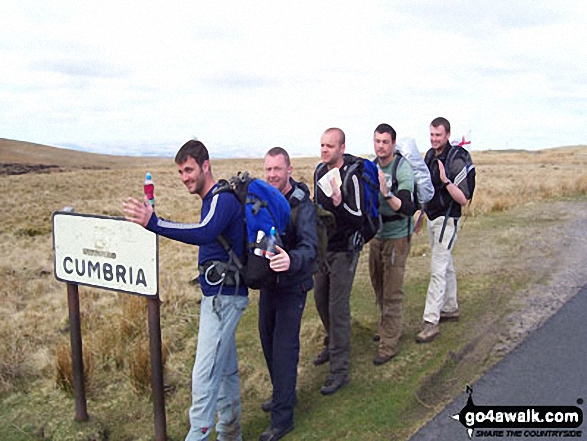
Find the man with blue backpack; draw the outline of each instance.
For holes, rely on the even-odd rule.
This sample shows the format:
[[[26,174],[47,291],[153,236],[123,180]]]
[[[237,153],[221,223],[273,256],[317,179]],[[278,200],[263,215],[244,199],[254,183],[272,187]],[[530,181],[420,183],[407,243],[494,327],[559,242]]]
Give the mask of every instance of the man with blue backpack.
[[[425,161],[429,169],[435,191],[434,196],[424,209],[428,220],[428,232],[431,251],[431,276],[428,288],[421,332],[416,337],[417,343],[429,343],[439,336],[439,321],[457,321],[460,315],[457,299],[457,282],[452,253],[457,237],[457,228],[462,208],[471,200],[475,186],[475,171],[469,152],[460,146],[450,144],[450,124],[447,119],[440,117],[434,119],[430,125],[430,137],[431,147],[426,154]],[[420,218],[415,229],[419,231]]]
[[[329,128],[321,136],[321,163],[317,166],[314,176],[315,187],[314,192],[315,201],[325,209],[333,214],[336,220],[336,231],[329,239],[325,258],[314,277],[314,292],[317,309],[326,332],[323,351],[314,360],[315,366],[329,362],[329,374],[321,390],[322,395],[330,395],[336,392],[348,382],[351,328],[350,295],[361,247],[364,241],[362,233],[364,223],[365,195],[362,179],[361,169],[355,165],[357,158],[345,154],[345,134],[340,128]],[[326,182],[320,181],[326,177],[333,176]]]
[[[379,198],[379,210],[382,220],[382,226],[370,243],[369,256],[369,266],[371,282],[375,292],[376,302],[381,313],[378,331],[374,339],[379,341],[378,351],[372,362],[376,365],[381,365],[389,361],[398,354],[402,327],[403,280],[410,247],[410,237],[413,231],[412,217],[415,211],[414,197],[414,174],[408,161],[395,151],[396,141],[396,132],[389,124],[381,124],[374,130],[374,149],[379,172],[380,193]]]
[[[269,372],[273,390],[271,398],[262,404],[262,410],[271,413],[271,424],[260,436],[259,441],[277,441],[294,428],[294,406],[296,399],[296,385],[300,346],[299,335],[307,293],[313,287],[312,272],[315,262],[317,250],[317,222],[316,213],[308,188],[304,183],[295,181],[291,176],[293,169],[288,152],[280,147],[274,147],[267,152],[264,162],[266,181],[281,192],[288,201],[291,208],[291,215],[289,224],[282,236],[283,248],[277,247],[279,253],[271,259],[270,266],[278,274],[275,283],[271,286],[265,286],[260,288],[258,326],[263,351]]]
[[[182,146],[175,157],[181,179],[190,194],[197,194],[202,199],[201,218],[199,222],[190,224],[173,222],[157,217],[147,199],[143,203],[130,197],[123,207],[128,220],[137,223],[157,234],[188,244],[200,245],[198,261],[203,298],[201,304],[197,350],[192,375],[192,403],[189,412],[191,428],[185,440],[192,441],[208,440],[217,415],[216,431],[219,439],[242,440],[240,390],[235,332],[241,316],[248,303],[248,290],[242,281],[238,270],[230,265],[230,252],[243,259],[245,251],[243,207],[232,192],[215,192],[219,185],[213,178],[207,148],[199,141],[191,140]],[[216,238],[223,235],[231,245],[229,254]]]

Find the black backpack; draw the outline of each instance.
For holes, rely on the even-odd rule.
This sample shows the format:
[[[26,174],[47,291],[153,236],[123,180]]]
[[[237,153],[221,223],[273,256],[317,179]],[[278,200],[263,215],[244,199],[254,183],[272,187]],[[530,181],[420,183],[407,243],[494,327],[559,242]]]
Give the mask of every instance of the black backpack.
[[[460,182],[465,179],[467,180],[467,184],[470,194],[468,198],[470,203],[472,199],[475,188],[476,180],[476,173],[474,163],[473,165],[470,153],[463,147],[459,145],[453,145],[451,150],[448,154],[444,164],[447,178],[456,185],[458,186]],[[462,159],[466,165],[456,176],[452,169],[452,164],[456,158]]]
[[[466,178],[469,195],[465,195],[469,201],[470,205],[474,193],[476,181],[476,171],[469,152],[463,147],[459,145],[452,145],[444,162],[444,166],[446,175],[449,180],[458,186]],[[442,242],[449,215],[454,204],[454,198],[447,201],[441,197],[441,202],[446,211],[443,224],[439,238],[439,242]],[[456,173],[453,169],[453,163],[457,158],[461,159],[465,164],[463,168]],[[455,227],[453,235],[448,245],[448,249],[451,248],[456,234],[458,219],[454,219]],[[434,152],[429,151],[428,154],[431,159]],[[430,163],[430,159],[427,157],[426,164]]]
[[[363,226],[356,238],[355,243],[356,249],[361,249],[363,245],[373,238],[379,229],[381,222],[379,214],[379,190],[378,169],[374,162],[367,159],[348,154],[344,154],[348,167],[344,180],[342,183],[342,188],[346,188],[348,178],[357,170],[360,181],[364,191],[364,205],[361,209],[363,216]],[[317,179],[319,172],[327,164],[321,163],[317,167],[315,173],[315,181],[314,186],[315,192],[314,196],[315,200],[318,186]],[[319,218],[326,217],[318,211],[317,213]]]

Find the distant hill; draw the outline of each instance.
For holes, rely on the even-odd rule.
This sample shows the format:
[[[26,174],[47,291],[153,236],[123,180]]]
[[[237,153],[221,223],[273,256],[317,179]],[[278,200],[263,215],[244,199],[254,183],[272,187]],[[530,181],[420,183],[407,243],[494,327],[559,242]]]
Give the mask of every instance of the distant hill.
[[[44,169],[48,171],[53,168],[113,168],[135,166],[142,166],[159,161],[163,163],[169,163],[169,159],[164,159],[149,157],[141,157],[119,156],[91,153],[54,147],[21,141],[12,140],[0,138],[0,163],[4,169],[8,164],[13,165],[19,164],[24,169],[30,168],[30,166],[43,166],[39,169]]]

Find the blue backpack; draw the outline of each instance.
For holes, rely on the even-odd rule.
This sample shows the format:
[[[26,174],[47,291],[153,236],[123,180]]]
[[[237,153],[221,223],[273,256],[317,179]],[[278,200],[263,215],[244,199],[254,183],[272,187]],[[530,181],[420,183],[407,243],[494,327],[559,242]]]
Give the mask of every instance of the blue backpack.
[[[343,155],[349,162],[349,167],[345,176],[345,180],[342,185],[346,189],[346,181],[348,177],[352,175],[355,169],[357,169],[364,189],[364,207],[361,207],[363,215],[362,241],[361,246],[371,240],[377,232],[380,226],[381,222],[379,214],[379,186],[378,169],[375,163],[367,159],[347,154]]]
[[[277,243],[281,245],[279,236],[284,233],[290,219],[290,205],[286,198],[274,187],[262,180],[251,177],[248,172],[239,173],[228,181],[222,179],[214,193],[229,191],[233,192],[243,207],[246,233],[245,255],[242,260],[233,252],[228,241],[221,235],[217,238],[228,253],[232,262],[237,268],[245,284],[249,287],[255,289],[273,285],[276,280],[276,273],[269,268],[269,262],[268,258],[255,252],[261,237],[268,239],[271,234],[271,228],[275,228]]]

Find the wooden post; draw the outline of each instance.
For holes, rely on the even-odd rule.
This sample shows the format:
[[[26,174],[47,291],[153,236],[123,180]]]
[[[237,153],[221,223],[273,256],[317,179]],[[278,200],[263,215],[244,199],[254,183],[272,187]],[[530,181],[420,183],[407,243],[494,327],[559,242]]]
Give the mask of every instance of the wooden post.
[[[72,356],[72,366],[73,382],[75,402],[75,421],[87,421],[89,418],[87,411],[85,389],[81,326],[78,285],[73,283],[67,283],[68,304],[70,328],[70,337]]]
[[[147,299],[148,305],[148,314],[150,347],[151,373],[152,394],[154,413],[155,437],[157,441],[167,441],[166,428],[166,422],[163,375],[162,349],[160,319],[160,300],[158,295]]]

